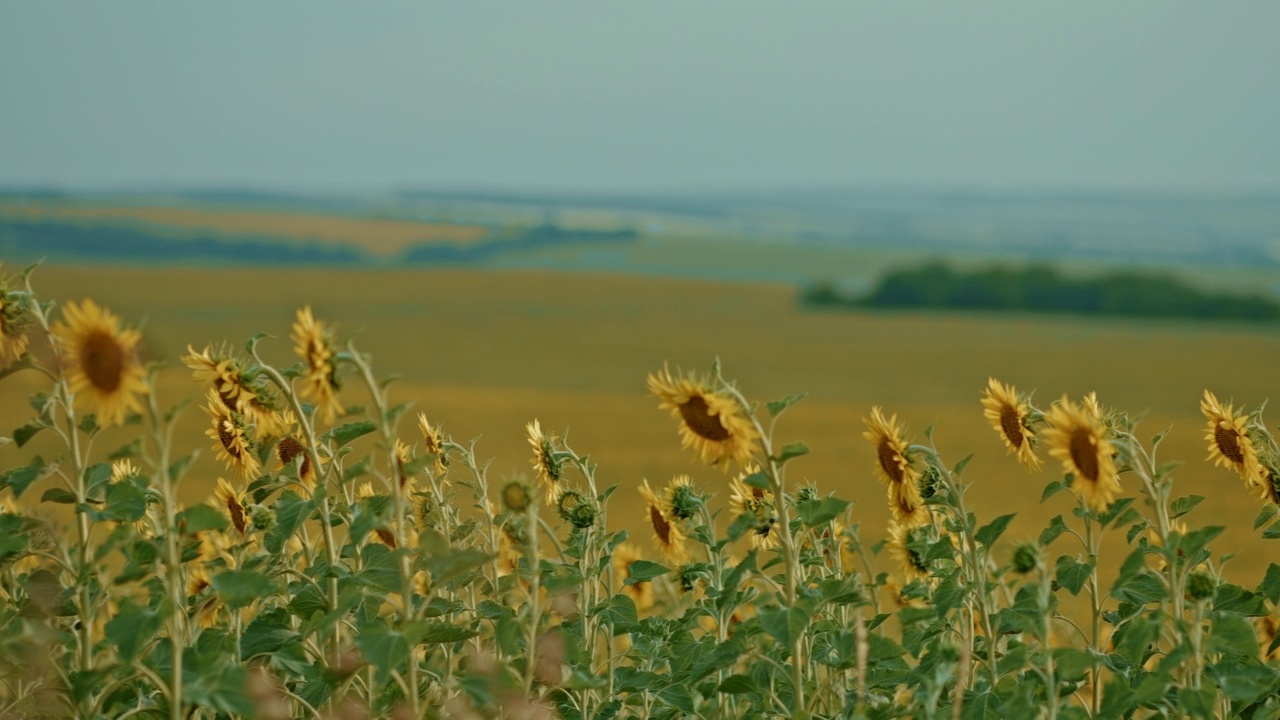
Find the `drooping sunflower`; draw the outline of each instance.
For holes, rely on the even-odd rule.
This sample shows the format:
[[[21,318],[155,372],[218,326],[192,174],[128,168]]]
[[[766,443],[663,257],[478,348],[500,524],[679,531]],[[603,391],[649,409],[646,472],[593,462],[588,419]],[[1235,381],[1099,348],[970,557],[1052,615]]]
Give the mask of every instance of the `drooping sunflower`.
[[[636,561],[644,559],[638,548],[631,543],[624,542],[614,549],[612,559],[615,575],[622,584],[622,592],[631,597],[640,612],[644,612],[652,608],[655,603],[655,593],[650,581],[639,581],[628,585],[624,582],[631,577],[631,567]]]
[[[399,486],[402,491],[412,492],[412,483],[408,471],[408,467],[411,461],[409,447],[398,438],[394,441],[393,448],[393,452],[395,464],[395,471]]]
[[[723,464],[726,469],[729,460],[741,465],[746,464],[757,450],[760,437],[754,426],[737,400],[714,390],[707,380],[688,375],[683,376],[673,375],[667,367],[660,371],[649,375],[647,379],[648,390],[660,399],[659,408],[671,410],[673,416],[680,421],[679,431],[683,446],[694,450],[704,462],[714,465]]]
[[[239,533],[244,534],[246,526],[246,511],[239,495],[229,482],[220,476],[217,480],[215,494],[219,505],[226,508],[232,524]]]
[[[143,409],[139,396],[148,392],[145,371],[134,354],[142,336],[135,330],[123,329],[117,316],[87,298],[82,303],[68,302],[63,311],[64,320],[57,323],[52,328],[71,388],[79,401],[96,413],[99,423],[105,426],[122,424],[128,414]]]
[[[31,319],[23,302],[16,296],[10,294],[2,277],[0,277],[0,369],[4,369],[22,357],[28,346],[29,340],[25,330]]]
[[[1260,499],[1269,503],[1280,505],[1280,470],[1269,463],[1265,463],[1262,467],[1261,481],[1259,489]]]
[[[316,483],[316,473],[311,460],[311,455],[305,451],[303,444],[296,438],[292,436],[286,436],[280,440],[276,447],[276,452],[282,469],[289,466],[300,457],[301,459],[298,469],[299,482],[308,490],[313,490]]]
[[[897,562],[907,582],[926,578],[929,574],[929,567],[920,551],[914,546],[917,539],[913,533],[913,528],[895,523],[890,523],[886,545],[892,558]]]
[[[780,540],[779,534],[780,530],[773,493],[745,482],[746,478],[761,471],[757,465],[750,465],[730,482],[731,491],[730,506],[734,515],[738,517],[745,516],[751,518],[752,522],[750,536],[752,547],[759,550],[765,550],[776,546]]]
[[[906,527],[914,527],[926,524],[930,521],[931,513],[921,496],[919,489],[914,483],[890,484],[887,489],[887,497],[891,517],[894,522]]]
[[[1029,470],[1034,471],[1040,469],[1041,461],[1036,455],[1033,447],[1035,434],[1031,427],[1029,406],[1021,397],[1013,386],[1006,385],[993,378],[989,378],[989,383],[981,402],[984,408],[984,416],[1000,435],[1007,447],[1010,454],[1015,454],[1020,462]]]
[[[664,513],[668,516],[680,520],[690,520],[697,514],[702,502],[693,489],[691,479],[687,474],[680,474],[673,477],[671,482],[664,489],[662,495]]]
[[[645,502],[650,524],[653,530],[654,541],[667,560],[677,566],[687,561],[687,553],[684,546],[684,535],[677,522],[663,512],[663,503],[649,485],[648,481],[644,480],[639,490]]]
[[[561,456],[555,449],[556,436],[543,433],[539,421],[537,419],[526,425],[526,439],[533,450],[532,466],[543,488],[543,493],[546,504],[550,505],[554,504],[559,495],[561,484],[564,478],[564,461]]]
[[[295,353],[303,360],[305,367],[303,378],[302,395],[313,403],[326,422],[332,423],[335,417],[345,411],[336,395],[340,387],[337,377],[336,356],[330,332],[326,326],[314,318],[310,305],[298,310],[292,329],[292,336],[295,346]]]
[[[1100,511],[1108,507],[1121,489],[1113,457],[1116,452],[1114,445],[1106,438],[1099,421],[1087,411],[1064,396],[1061,401],[1053,406],[1046,416],[1049,426],[1043,433],[1050,454],[1061,461],[1065,471],[1074,475],[1072,486],[1090,508]]]
[[[218,458],[226,463],[227,468],[235,470],[244,478],[255,478],[261,466],[254,450],[254,443],[244,425],[242,416],[226,408],[214,390],[209,390],[205,411],[210,415],[212,427],[206,431],[206,435],[215,442],[215,449]]]
[[[441,429],[437,426],[433,426],[427,419],[425,413],[418,413],[419,427],[425,443],[425,452],[429,455],[434,456],[435,471],[437,476],[443,476],[447,467],[447,459],[444,446],[445,441]]]
[[[261,374],[246,371],[241,362],[224,348],[215,348],[208,346],[198,352],[188,345],[187,354],[182,357],[183,363],[192,370],[193,378],[198,382],[210,384],[227,408],[245,417],[246,423],[252,426],[256,439],[281,438],[289,429],[293,422],[293,415],[282,407],[277,397]]]
[[[863,418],[868,430],[862,435],[877,448],[877,474],[890,485],[917,485],[920,474],[912,465],[907,455],[908,445],[903,428],[899,424],[896,414],[886,419],[881,408],[875,405],[872,409],[870,418]]]
[[[1263,481],[1263,471],[1254,443],[1247,433],[1248,415],[1235,415],[1232,404],[1223,405],[1212,392],[1206,389],[1200,407],[1207,420],[1208,459],[1221,466],[1233,468],[1249,487],[1261,485]]]

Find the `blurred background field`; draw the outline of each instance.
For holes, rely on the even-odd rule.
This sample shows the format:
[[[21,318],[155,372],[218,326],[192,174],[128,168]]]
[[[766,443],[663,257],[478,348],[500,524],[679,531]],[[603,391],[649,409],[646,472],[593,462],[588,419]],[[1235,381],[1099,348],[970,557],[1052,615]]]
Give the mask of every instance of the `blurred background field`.
[[[1035,535],[1050,516],[1072,511],[1065,494],[1039,504],[1044,484],[1060,476],[1056,461],[1030,475],[1012,459],[982,417],[979,397],[989,375],[1035,391],[1039,404],[1096,390],[1104,404],[1147,415],[1141,426],[1144,437],[1172,427],[1160,456],[1185,462],[1177,476],[1180,492],[1207,495],[1196,519],[1228,528],[1219,549],[1235,551],[1240,582],[1253,583],[1265,568],[1268,548],[1250,525],[1260,506],[1232,473],[1208,465],[1198,399],[1204,388],[1252,405],[1274,395],[1274,361],[1280,340],[1271,326],[972,313],[814,312],[799,306],[793,286],[614,274],[507,270],[373,270],[148,268],[53,265],[37,270],[35,283],[45,297],[62,300],[92,297],[143,328],[146,357],[168,363],[159,376],[163,404],[199,399],[199,389],[178,359],[187,347],[227,341],[237,347],[259,330],[274,335],[262,342],[265,357],[287,366],[293,362],[288,334],[294,310],[306,303],[374,358],[379,373],[400,375],[392,401],[411,401],[458,441],[478,437],[481,457],[494,457],[494,478],[530,474],[523,425],[535,417],[599,463],[602,483],[620,485],[609,519],[648,544],[635,486],[644,478],[663,483],[674,473],[689,473],[727,503],[727,476],[701,465],[679,446],[674,422],[645,391],[644,376],[664,364],[702,370],[717,356],[751,399],[763,402],[801,391],[810,396],[783,416],[781,437],[806,441],[814,452],[794,464],[793,477],[857,502],[854,512],[869,542],[878,539],[888,518],[881,484],[872,473],[874,454],[862,437],[862,419],[874,404],[901,415],[919,442],[927,425],[936,425],[935,440],[951,463],[976,452],[967,472],[980,518],[1018,512],[1010,539]],[[181,492],[189,503],[209,497],[221,469],[203,434],[208,418],[193,405],[178,428],[181,448],[201,453]],[[6,434],[29,418],[26,396],[39,387],[39,376],[26,371],[0,382],[0,411]],[[11,466],[40,446],[39,438],[25,449],[0,448],[0,465]],[[367,401],[352,381],[342,395],[348,405]],[[400,432],[411,443],[418,433],[405,421]],[[113,448],[110,434],[97,447],[103,453]],[[40,486],[23,498],[39,498]]]

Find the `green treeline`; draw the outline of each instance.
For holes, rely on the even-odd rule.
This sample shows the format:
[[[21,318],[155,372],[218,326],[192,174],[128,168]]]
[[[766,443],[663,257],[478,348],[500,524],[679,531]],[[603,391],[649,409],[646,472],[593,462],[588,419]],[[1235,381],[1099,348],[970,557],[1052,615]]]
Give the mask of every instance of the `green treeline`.
[[[1280,319],[1280,303],[1266,297],[1203,292],[1172,275],[1120,270],[1100,277],[1076,279],[1064,276],[1051,266],[1040,265],[1018,268],[999,266],[969,271],[957,270],[942,262],[932,262],[921,267],[891,271],[883,276],[871,292],[861,297],[845,294],[829,283],[817,283],[802,291],[801,302],[813,306],[845,306],[875,308],[938,308],[1017,311],[1170,318],[1251,320],[1259,321]]]

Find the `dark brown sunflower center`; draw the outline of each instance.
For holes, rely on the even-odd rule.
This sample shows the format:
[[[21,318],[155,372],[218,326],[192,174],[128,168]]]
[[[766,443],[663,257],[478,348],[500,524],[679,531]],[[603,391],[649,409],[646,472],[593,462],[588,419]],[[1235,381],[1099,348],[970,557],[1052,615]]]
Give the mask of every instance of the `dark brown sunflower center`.
[[[1084,479],[1096,483],[1099,479],[1099,461],[1097,453],[1097,447],[1092,434],[1088,428],[1081,427],[1073,429],[1070,437],[1069,448],[1073,463]]]
[[[244,508],[234,496],[228,496],[226,502],[231,518],[233,524],[239,533],[243,533],[245,529],[245,519]]]
[[[730,433],[722,424],[719,417],[709,413],[709,407],[704,397],[695,395],[678,407],[682,418],[687,427],[699,436],[711,441],[722,442],[730,438]]]
[[[1215,442],[1221,454],[1234,464],[1239,465],[1243,464],[1245,459],[1240,442],[1238,431],[1232,427],[1224,427],[1220,422],[1215,428],[1214,435]]]
[[[229,420],[224,420],[218,424],[218,429],[219,439],[224,448],[229,455],[237,460],[242,459],[242,454],[237,442],[238,434],[233,422]]]
[[[1006,404],[1001,407],[1000,419],[1001,427],[1006,437],[1014,448],[1021,448],[1025,440],[1020,416],[1016,407]]]
[[[894,483],[902,483],[906,477],[900,464],[900,457],[893,444],[888,437],[883,437],[878,444],[878,460],[881,468]]]
[[[277,453],[280,460],[283,465],[290,465],[298,455],[302,453],[304,449],[301,443],[295,438],[290,436],[281,440],[277,446]]]
[[[81,348],[81,369],[92,385],[101,392],[108,393],[115,391],[122,383],[126,357],[125,350],[109,332],[93,332],[86,337]]]
[[[657,536],[661,543],[667,545],[671,544],[671,527],[657,506],[650,505],[649,508],[651,523]]]

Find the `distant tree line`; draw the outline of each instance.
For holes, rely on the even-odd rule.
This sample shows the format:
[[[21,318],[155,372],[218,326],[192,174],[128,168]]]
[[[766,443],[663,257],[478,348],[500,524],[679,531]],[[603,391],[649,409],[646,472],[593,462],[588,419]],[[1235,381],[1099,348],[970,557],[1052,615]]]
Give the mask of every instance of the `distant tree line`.
[[[640,237],[635,230],[598,231],[566,229],[553,225],[534,226],[511,239],[487,239],[468,245],[436,241],[413,244],[395,258],[379,259],[357,247],[275,237],[250,238],[210,234],[176,237],[155,229],[128,225],[18,221],[0,219],[0,255],[12,258],[111,261],[147,264],[218,264],[339,266],[383,264],[405,265],[464,264],[478,262],[506,252],[566,244],[631,243]]]
[[[916,268],[895,270],[884,275],[870,293],[858,297],[843,292],[831,283],[817,283],[802,291],[801,303],[811,306],[838,306],[876,308],[931,308],[1085,314],[1161,318],[1216,319],[1263,321],[1280,319],[1280,303],[1261,295],[1236,295],[1203,291],[1172,275],[1121,270],[1094,278],[1069,278],[1047,264],[1018,268],[998,266],[968,271],[957,270],[944,263],[935,261]]]

